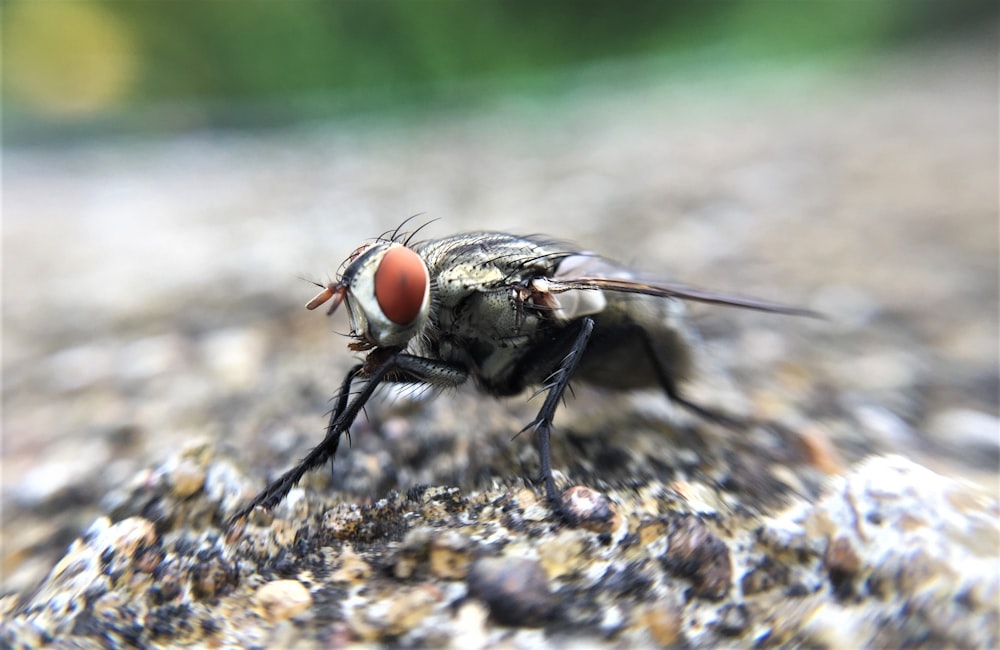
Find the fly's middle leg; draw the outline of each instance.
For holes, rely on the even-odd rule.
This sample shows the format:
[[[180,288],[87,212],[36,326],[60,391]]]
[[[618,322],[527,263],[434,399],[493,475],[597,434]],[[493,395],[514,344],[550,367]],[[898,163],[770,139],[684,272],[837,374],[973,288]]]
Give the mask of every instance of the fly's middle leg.
[[[546,398],[535,419],[521,431],[532,429],[537,433],[538,439],[541,473],[540,479],[544,482],[547,498],[560,512],[563,510],[560,498],[556,490],[552,470],[550,440],[551,428],[557,406],[574,373],[591,337],[594,327],[594,320],[589,317],[582,319],[579,330],[568,353],[564,357],[558,368],[550,375],[544,388],[549,389]]]

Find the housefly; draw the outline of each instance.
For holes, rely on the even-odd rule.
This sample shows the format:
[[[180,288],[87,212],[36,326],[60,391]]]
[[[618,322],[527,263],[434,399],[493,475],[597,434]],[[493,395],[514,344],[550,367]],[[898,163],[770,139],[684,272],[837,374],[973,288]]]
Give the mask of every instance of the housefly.
[[[472,379],[481,391],[494,396],[509,396],[534,386],[547,395],[536,416],[522,431],[532,430],[537,434],[541,471],[547,498],[557,509],[561,506],[552,474],[550,436],[555,410],[571,379],[613,389],[660,387],[670,400],[705,418],[732,423],[726,416],[687,400],[680,387],[692,373],[694,334],[684,317],[684,301],[695,301],[789,315],[815,315],[810,311],[771,302],[652,280],[612,261],[545,236],[517,236],[501,232],[473,232],[418,242],[398,228],[354,250],[336,278],[305,306],[312,310],[329,301],[328,315],[344,304],[350,317],[350,350],[368,352],[364,361],[349,369],[336,398],[323,441],[294,466],[262,491],[231,520],[239,521],[259,505],[270,510],[310,471],[333,459],[341,439],[380,384],[398,383],[453,387]],[[356,382],[364,384],[351,399]]]

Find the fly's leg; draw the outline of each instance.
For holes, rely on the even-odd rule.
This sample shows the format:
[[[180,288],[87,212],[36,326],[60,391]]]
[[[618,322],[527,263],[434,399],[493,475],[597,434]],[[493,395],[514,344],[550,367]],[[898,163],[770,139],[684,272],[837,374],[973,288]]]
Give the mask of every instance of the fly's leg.
[[[588,317],[582,319],[580,329],[570,349],[555,372],[550,377],[546,385],[548,391],[546,398],[535,419],[520,431],[522,432],[532,429],[537,433],[541,470],[541,478],[544,482],[547,499],[561,512],[561,500],[556,490],[552,471],[550,441],[551,428],[556,408],[575,371],[592,334],[594,327],[594,320]]]
[[[424,383],[443,388],[454,387],[464,383],[468,377],[468,371],[462,366],[427,358],[405,354],[400,354],[396,359],[395,369],[399,372],[398,376],[390,376],[386,381],[396,383]]]
[[[433,360],[400,353],[398,351],[385,358],[375,357],[374,370],[368,367],[374,356],[370,355],[365,364],[359,364],[350,370],[343,383],[334,409],[331,414],[323,441],[313,449],[293,468],[271,483],[246,506],[230,519],[230,526],[244,518],[258,506],[270,509],[277,505],[307,472],[319,467],[333,458],[338,448],[341,434],[345,433],[381,383],[420,382],[450,386],[458,385],[467,379],[467,373],[463,368]],[[351,386],[355,379],[368,375],[366,385],[353,401],[349,401]]]
[[[384,383],[425,383],[440,387],[456,387],[467,380],[468,372],[462,367],[426,358],[399,353],[395,359],[395,372],[384,379]],[[332,411],[327,429],[328,437],[336,421],[347,405],[351,380],[354,374],[364,368],[364,364],[359,364],[347,376],[340,391],[336,408]],[[333,472],[335,459],[332,453],[329,458],[331,474]],[[349,444],[351,443],[350,432],[345,430]]]
[[[340,436],[353,422],[359,412],[391,369],[391,362],[382,365],[368,381],[361,393],[348,405],[351,383],[361,375],[364,366],[360,364],[351,369],[346,376],[341,387],[337,405],[331,414],[324,439],[290,470],[271,483],[246,506],[234,515],[229,522],[231,526],[248,515],[258,506],[270,509],[277,505],[308,471],[320,466],[335,455],[339,445]]]
[[[636,333],[641,339],[648,357],[656,375],[658,382],[670,400],[702,418],[734,430],[743,430],[748,423],[719,411],[702,406],[685,398],[681,393],[674,378],[663,364],[655,349],[652,341],[643,329],[637,326]]]
[[[350,395],[351,385],[356,376],[362,373],[365,364],[356,364],[347,374],[343,381],[338,395],[336,404],[330,415],[324,440],[330,436],[330,432],[337,420],[346,409]],[[334,447],[329,455],[330,469],[332,475],[334,467],[334,459],[336,450],[339,443],[339,437],[334,443]],[[349,447],[351,443],[350,430],[346,428],[344,432],[347,436]]]

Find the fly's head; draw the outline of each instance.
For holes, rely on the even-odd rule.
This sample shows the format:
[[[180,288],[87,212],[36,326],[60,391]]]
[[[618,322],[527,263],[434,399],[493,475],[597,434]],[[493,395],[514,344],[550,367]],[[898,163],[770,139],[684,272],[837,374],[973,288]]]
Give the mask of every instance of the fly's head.
[[[359,247],[348,259],[338,280],[329,284],[306,305],[307,309],[314,309],[332,299],[328,314],[332,314],[343,301],[348,306],[352,335],[356,340],[349,346],[354,350],[363,350],[379,347],[403,347],[427,325],[430,308],[430,277],[425,263],[418,254],[400,243],[381,240]]]

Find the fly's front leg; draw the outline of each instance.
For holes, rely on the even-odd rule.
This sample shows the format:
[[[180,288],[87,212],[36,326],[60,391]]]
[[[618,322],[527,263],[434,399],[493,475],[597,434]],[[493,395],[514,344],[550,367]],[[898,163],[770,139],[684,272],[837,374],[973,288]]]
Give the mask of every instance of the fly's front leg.
[[[331,413],[326,432],[326,437],[329,437],[331,431],[335,426],[336,421],[343,413],[347,407],[352,383],[355,378],[362,374],[364,364],[356,364],[347,374],[343,381],[337,397],[337,402]],[[348,441],[350,444],[350,435],[348,430]],[[331,453],[331,461],[333,454]]]
[[[594,320],[586,316],[580,323],[580,328],[570,350],[563,359],[559,367],[552,374],[547,382],[548,392],[545,400],[535,419],[524,428],[522,432],[532,429],[537,433],[541,468],[541,478],[544,482],[547,497],[557,510],[562,511],[561,499],[557,493],[552,472],[550,441],[551,428],[556,408],[584,352],[592,334],[594,326]]]
[[[392,365],[382,381],[386,383],[425,383],[441,387],[454,387],[466,381],[469,372],[459,366],[412,355],[397,353],[392,359]],[[363,364],[358,364],[347,375],[338,394],[337,405],[331,413],[326,431],[327,439],[339,425],[338,420],[347,406],[352,380],[357,376],[375,373],[379,367],[386,365],[376,359],[373,365],[371,357]],[[344,430],[350,443],[349,431]]]
[[[383,383],[424,383],[442,387],[454,387],[464,382],[468,376],[467,371],[461,367],[421,357],[399,353],[394,360],[394,369],[384,378]],[[331,413],[327,428],[326,438],[330,439],[338,425],[337,421],[346,406],[349,395],[351,379],[354,373],[366,374],[364,369],[370,361],[366,360],[366,364],[356,366],[345,380],[339,394],[336,407]],[[330,470],[332,475],[334,468],[336,447],[340,437],[336,435],[333,449],[329,456]],[[351,439],[349,430],[344,430],[350,446]]]
[[[468,371],[462,366],[418,356],[402,354],[397,357],[396,369],[400,372],[386,380],[390,382],[405,383],[425,383],[444,388],[459,386],[468,379]]]
[[[365,364],[359,364],[349,371],[342,384],[335,407],[330,418],[323,441],[295,466],[270,484],[245,507],[230,519],[230,526],[244,518],[258,506],[270,509],[279,503],[307,472],[319,467],[333,458],[338,448],[341,434],[346,432],[379,385],[383,383],[411,382],[418,383],[422,382],[445,386],[453,386],[463,382],[467,377],[467,373],[463,368],[437,361],[396,352],[379,350],[369,355]],[[368,377],[365,386],[353,401],[349,401],[352,384],[357,378]]]
[[[352,382],[363,374],[364,366],[360,364],[352,368],[347,374],[342,384],[336,406],[332,412],[324,439],[290,470],[271,483],[246,506],[235,514],[229,521],[230,526],[247,516],[258,506],[270,509],[277,505],[308,471],[320,466],[335,455],[339,444],[340,434],[346,431],[375,390],[392,368],[391,360],[381,365],[369,379],[364,389],[352,402],[348,403]]]

